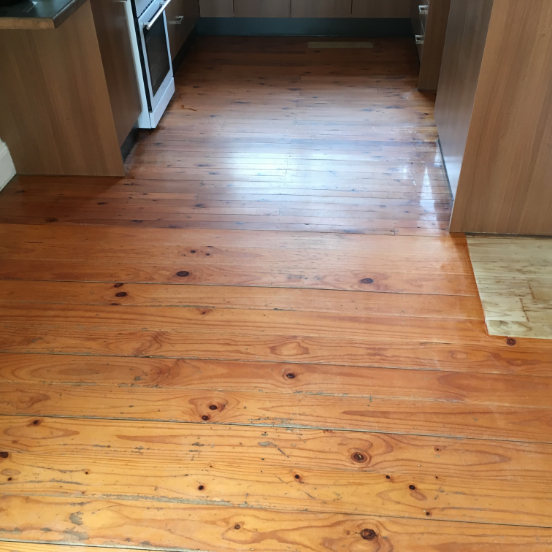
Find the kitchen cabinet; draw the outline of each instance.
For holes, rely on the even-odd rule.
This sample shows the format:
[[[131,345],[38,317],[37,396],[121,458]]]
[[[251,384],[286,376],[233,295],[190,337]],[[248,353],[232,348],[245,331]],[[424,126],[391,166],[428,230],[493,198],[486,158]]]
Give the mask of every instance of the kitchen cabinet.
[[[548,0],[494,0],[452,0],[435,113],[446,166],[453,189],[457,186],[450,228],[452,232],[552,235],[552,45],[552,2]]]
[[[234,0],[199,0],[200,12],[200,17],[234,17]]]
[[[364,18],[393,18],[406,19],[410,18],[412,0],[199,0],[201,17],[244,17],[267,18],[275,17],[282,18],[288,17],[299,18],[347,18],[351,17]]]
[[[352,16],[360,18],[410,18],[411,12],[411,0],[352,0]]]
[[[90,0],[103,67],[104,73],[109,95],[112,113],[116,129],[119,145],[122,145],[138,118],[141,111],[141,103],[133,55],[125,4],[111,0]]]
[[[450,0],[412,0],[412,23],[416,38],[416,42],[421,64],[418,85],[418,89],[422,90],[433,91],[437,90],[439,79],[450,8]]]
[[[28,29],[20,28],[28,23],[23,18],[13,22],[17,27],[12,30],[0,30],[0,74],[10,77],[0,79],[0,105],[10,107],[0,109],[0,134],[9,148],[18,174],[124,176],[124,168],[120,147],[125,135],[138,117],[135,107],[137,80],[130,79],[124,64],[126,46],[122,36],[111,36],[117,29],[128,37],[128,30],[123,27],[116,8],[114,21],[107,21],[109,10],[95,21],[90,1],[87,0],[55,29],[55,18],[47,21],[31,21]],[[107,63],[109,54],[114,58]]]
[[[299,18],[342,18],[351,16],[351,0],[291,0],[291,16]]]
[[[283,18],[290,17],[291,13],[291,0],[234,0],[234,11],[236,17],[274,17]]]
[[[425,38],[425,31],[427,23],[427,15],[421,10],[429,10],[429,0],[412,0],[412,13],[411,18],[416,47],[418,52],[418,56],[421,62],[423,57],[423,53]]]
[[[172,0],[166,9],[167,29],[172,59],[174,60],[194,28],[199,18],[199,4],[197,0]]]

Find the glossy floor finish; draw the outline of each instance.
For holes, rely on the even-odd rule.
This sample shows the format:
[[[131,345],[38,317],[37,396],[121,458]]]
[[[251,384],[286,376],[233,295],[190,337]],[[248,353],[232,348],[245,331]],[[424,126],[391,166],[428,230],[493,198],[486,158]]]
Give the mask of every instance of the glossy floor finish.
[[[128,160],[129,178],[123,180],[20,178],[0,195],[0,551],[41,552],[103,547],[142,550],[304,552],[543,552],[552,549],[552,341],[488,335],[464,236],[446,233],[450,197],[437,153],[431,99],[416,92],[416,51],[409,41],[376,39],[374,49],[307,48],[307,38],[202,38],[177,75],[177,95],[159,129],[145,136]]]
[[[156,132],[146,132],[127,160],[128,179],[110,182],[103,179],[21,179],[1,194],[0,223],[98,224],[140,227],[202,228],[369,233],[393,235],[446,235],[450,216],[451,196],[438,147],[433,110],[434,98],[415,89],[419,64],[410,40],[376,40],[373,49],[312,49],[305,38],[274,38],[252,39],[216,37],[200,39],[176,76],[177,92]]]

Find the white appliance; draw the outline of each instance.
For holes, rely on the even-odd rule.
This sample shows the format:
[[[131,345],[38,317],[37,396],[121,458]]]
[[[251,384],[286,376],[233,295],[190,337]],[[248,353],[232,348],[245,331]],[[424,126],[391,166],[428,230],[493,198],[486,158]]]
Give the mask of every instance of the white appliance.
[[[165,13],[166,8],[171,0],[166,0],[162,2],[158,0],[133,0],[133,2],[126,1],[127,18],[129,23],[135,66],[137,74],[142,106],[142,111],[138,120],[138,128],[151,129],[156,127],[174,93],[175,89]]]

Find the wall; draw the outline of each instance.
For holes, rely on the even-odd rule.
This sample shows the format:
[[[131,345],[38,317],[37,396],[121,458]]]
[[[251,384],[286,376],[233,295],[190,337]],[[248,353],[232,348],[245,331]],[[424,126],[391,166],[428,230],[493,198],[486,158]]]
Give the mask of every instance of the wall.
[[[14,177],[16,173],[14,165],[11,156],[7,147],[5,143],[0,140],[0,190]]]

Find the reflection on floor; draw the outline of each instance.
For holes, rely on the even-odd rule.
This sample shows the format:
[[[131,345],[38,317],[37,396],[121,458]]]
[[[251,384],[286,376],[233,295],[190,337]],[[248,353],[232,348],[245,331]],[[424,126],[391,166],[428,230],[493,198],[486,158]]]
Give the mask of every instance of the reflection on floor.
[[[491,335],[552,339],[552,239],[540,238],[471,236],[467,238],[471,258],[488,329]]]
[[[177,94],[157,131],[146,133],[128,160],[128,179],[19,178],[0,197],[0,551],[47,552],[69,545],[168,550],[299,552],[461,552],[548,551],[552,548],[552,436],[551,431],[552,341],[488,336],[464,235],[447,234],[450,197],[437,150],[431,99],[415,90],[418,61],[411,40],[374,40],[374,49],[308,48],[308,38],[202,38],[177,75]]]
[[[227,37],[202,39],[176,75],[177,93],[156,132],[143,132],[141,141],[127,160],[128,178],[117,181],[98,179],[23,178],[3,192],[0,208],[0,222],[125,225],[134,227],[212,228],[447,236],[451,196],[437,145],[432,96],[416,91],[418,60],[409,40],[376,40],[374,49],[311,49],[304,38],[265,38],[254,42]]]

